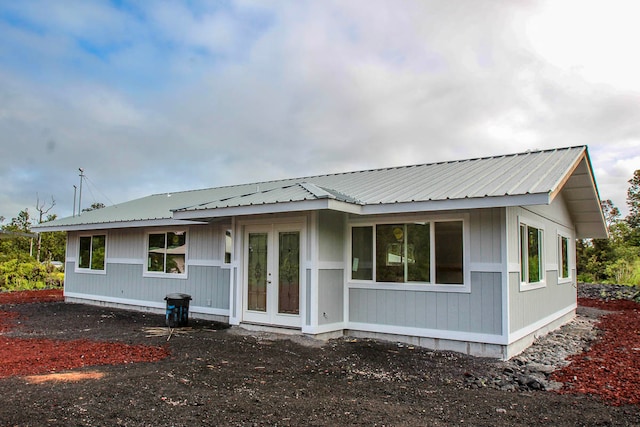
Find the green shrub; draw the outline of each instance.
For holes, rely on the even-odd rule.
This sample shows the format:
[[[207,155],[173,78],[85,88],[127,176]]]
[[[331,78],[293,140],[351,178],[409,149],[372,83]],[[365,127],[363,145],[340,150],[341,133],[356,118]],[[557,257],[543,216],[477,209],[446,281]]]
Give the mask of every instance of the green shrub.
[[[14,290],[24,290],[41,289],[57,287],[62,287],[64,280],[64,273],[56,270],[51,266],[39,263],[30,257],[26,259],[12,259],[0,263],[0,289],[5,291]]]

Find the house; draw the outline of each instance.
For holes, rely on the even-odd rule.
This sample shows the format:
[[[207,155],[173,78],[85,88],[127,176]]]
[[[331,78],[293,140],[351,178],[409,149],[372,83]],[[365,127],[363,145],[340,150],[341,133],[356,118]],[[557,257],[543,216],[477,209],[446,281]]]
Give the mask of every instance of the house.
[[[483,158],[298,178],[156,195],[42,224],[36,231],[67,231],[65,297],[67,301],[163,312],[167,293],[191,294],[190,316],[214,319],[247,328],[264,329],[322,337],[349,335],[407,342],[426,347],[506,359],[525,349],[534,338],[573,319],[576,309],[575,239],[607,237],[607,233],[587,147],[579,146]]]

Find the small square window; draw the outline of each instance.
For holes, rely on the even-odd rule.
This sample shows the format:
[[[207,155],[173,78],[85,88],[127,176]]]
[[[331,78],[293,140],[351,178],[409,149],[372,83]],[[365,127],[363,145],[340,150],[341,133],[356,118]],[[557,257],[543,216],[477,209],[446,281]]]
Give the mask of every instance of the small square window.
[[[104,235],[96,235],[92,236],[81,236],[79,240],[78,269],[82,269],[100,271],[105,271],[106,236]]]

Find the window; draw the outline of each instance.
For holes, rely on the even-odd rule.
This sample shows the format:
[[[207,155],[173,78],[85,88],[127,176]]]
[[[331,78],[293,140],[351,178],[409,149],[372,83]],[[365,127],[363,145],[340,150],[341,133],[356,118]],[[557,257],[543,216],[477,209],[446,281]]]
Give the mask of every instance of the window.
[[[558,237],[558,268],[559,278],[564,279],[570,278],[569,248],[569,238],[560,234]]]
[[[105,271],[105,259],[106,237],[105,235],[96,235],[92,236],[80,236],[79,245],[78,268],[83,269],[101,271]]]
[[[440,221],[438,222],[422,222],[382,224],[352,228],[352,269],[351,278],[355,280],[374,280],[380,283],[417,283],[456,284],[460,285],[464,283],[464,268],[463,221]]]
[[[184,274],[186,271],[186,232],[182,231],[172,232],[154,233],[148,234],[148,253],[147,272],[153,272],[175,274]]]
[[[231,264],[232,246],[233,248],[232,234],[231,230],[226,230],[225,235],[225,244],[224,263],[226,264]]]
[[[373,237],[372,227],[352,227],[352,278],[360,280],[373,280]]]
[[[526,224],[520,223],[520,255],[521,281],[525,283],[539,283],[543,281],[544,277],[544,262],[542,246],[543,246],[543,230]]]

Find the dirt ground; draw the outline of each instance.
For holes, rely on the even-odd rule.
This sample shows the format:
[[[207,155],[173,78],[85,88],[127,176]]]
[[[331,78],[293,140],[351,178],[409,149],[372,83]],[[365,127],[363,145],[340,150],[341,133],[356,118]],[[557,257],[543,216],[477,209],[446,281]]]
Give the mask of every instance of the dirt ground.
[[[3,403],[0,407],[0,426],[206,426],[299,425],[436,426],[464,425],[481,426],[611,426],[640,425],[640,405],[611,406],[598,397],[587,394],[563,394],[548,391],[510,392],[488,388],[472,389],[465,386],[465,374],[489,375],[499,369],[502,362],[378,341],[346,338],[328,341],[322,345],[312,340],[249,333],[210,322],[191,320],[188,328],[176,329],[170,337],[162,316],[59,302],[16,304],[0,300],[1,322],[0,343],[15,356],[22,373],[5,375],[0,381]],[[28,358],[11,346],[15,339],[31,343],[33,349]]]

